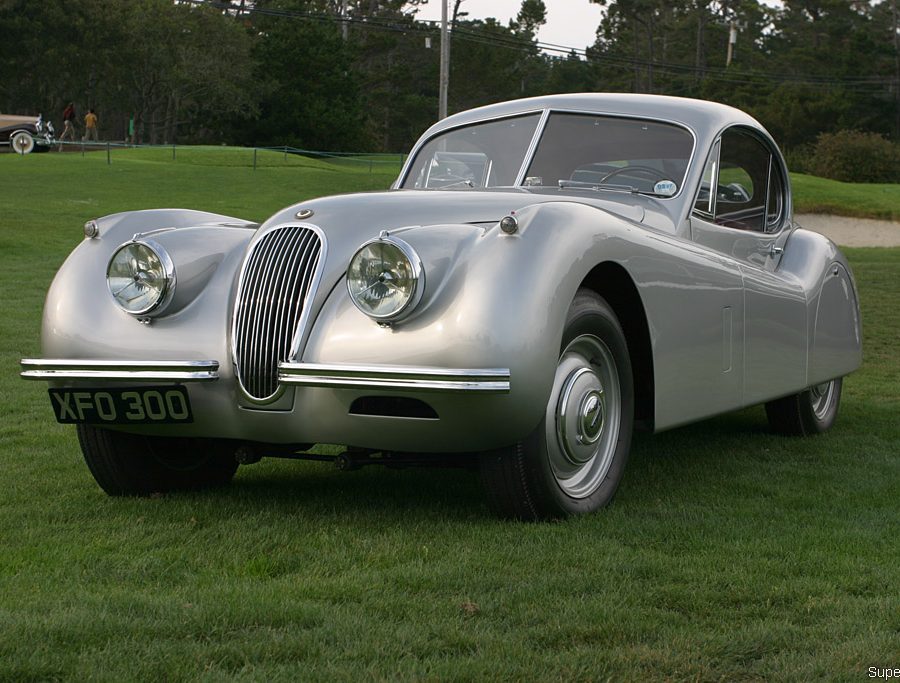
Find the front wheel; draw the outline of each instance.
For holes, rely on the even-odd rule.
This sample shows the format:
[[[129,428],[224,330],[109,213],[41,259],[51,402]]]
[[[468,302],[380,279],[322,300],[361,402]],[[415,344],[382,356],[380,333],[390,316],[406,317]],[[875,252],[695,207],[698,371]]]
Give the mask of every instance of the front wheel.
[[[624,333],[611,307],[597,293],[580,289],[569,309],[553,385],[544,416],[536,430],[523,441],[510,447],[483,454],[480,459],[481,476],[492,508],[499,516],[534,521],[588,513],[605,506],[611,501],[622,477],[630,448],[634,405],[632,371]]]
[[[17,131],[11,136],[10,141],[12,147],[15,152],[21,155],[29,154],[34,149],[35,145],[34,139],[28,132],[22,131]]]
[[[792,436],[807,436],[822,433],[829,429],[835,421],[839,407],[842,388],[842,379],[838,378],[809,388],[799,393],[766,403],[765,408],[770,427],[774,433]]]
[[[234,447],[224,440],[142,436],[104,429],[91,425],[78,425],[78,437],[85,460],[96,481],[107,494],[115,496],[128,495],[148,495],[160,492],[201,489],[225,485],[231,481],[238,467]]]

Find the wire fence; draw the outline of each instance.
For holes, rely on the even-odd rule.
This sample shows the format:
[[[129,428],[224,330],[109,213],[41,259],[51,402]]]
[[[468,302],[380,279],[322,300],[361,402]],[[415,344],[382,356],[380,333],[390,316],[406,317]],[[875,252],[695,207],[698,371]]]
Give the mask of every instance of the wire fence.
[[[86,141],[54,141],[44,147],[55,153],[105,154],[107,164],[112,165],[118,154],[128,151],[128,159],[178,162],[182,161],[199,165],[245,166],[254,170],[261,168],[293,166],[308,166],[312,164],[340,165],[370,172],[394,172],[402,166],[406,158],[405,154],[350,152],[334,152],[304,149],[291,146],[259,147],[203,146],[168,144],[133,144],[120,141]]]

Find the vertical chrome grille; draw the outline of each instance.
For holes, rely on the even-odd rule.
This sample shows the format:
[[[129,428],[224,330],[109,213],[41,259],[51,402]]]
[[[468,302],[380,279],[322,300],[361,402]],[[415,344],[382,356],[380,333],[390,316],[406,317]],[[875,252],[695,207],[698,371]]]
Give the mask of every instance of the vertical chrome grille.
[[[234,358],[238,380],[246,393],[253,398],[262,400],[272,397],[277,391],[277,363],[288,359],[294,336],[303,317],[304,307],[311,292],[320,261],[322,242],[317,233],[309,227],[287,226],[275,229],[265,235],[253,246],[242,271],[234,310],[233,329]]]

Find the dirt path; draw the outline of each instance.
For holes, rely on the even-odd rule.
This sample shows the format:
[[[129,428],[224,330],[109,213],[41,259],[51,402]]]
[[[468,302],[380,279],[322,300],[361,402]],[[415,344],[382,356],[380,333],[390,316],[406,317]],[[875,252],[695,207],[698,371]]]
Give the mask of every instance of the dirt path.
[[[840,246],[859,247],[871,246],[878,247],[891,247],[900,246],[900,223],[888,221],[846,217],[820,214],[795,214],[795,221],[804,228],[822,233]]]

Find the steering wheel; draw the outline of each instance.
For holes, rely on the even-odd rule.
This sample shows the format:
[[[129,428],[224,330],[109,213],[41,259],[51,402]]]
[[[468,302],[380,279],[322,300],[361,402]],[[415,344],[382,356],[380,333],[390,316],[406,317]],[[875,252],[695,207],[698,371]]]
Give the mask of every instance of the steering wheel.
[[[668,177],[658,170],[649,166],[635,165],[615,169],[604,176],[600,179],[599,183],[604,183],[611,178],[626,172],[634,172],[638,174],[642,174],[654,181],[666,180]]]

